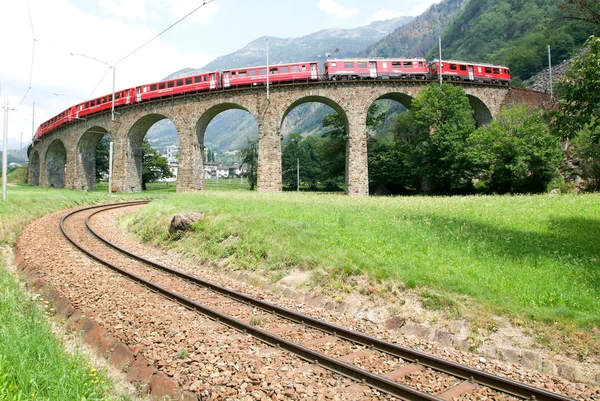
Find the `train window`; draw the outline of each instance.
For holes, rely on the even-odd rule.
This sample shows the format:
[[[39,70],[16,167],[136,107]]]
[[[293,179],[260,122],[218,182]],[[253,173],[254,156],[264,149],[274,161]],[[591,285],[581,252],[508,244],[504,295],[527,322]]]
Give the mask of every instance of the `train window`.
[[[481,67],[478,67],[478,72],[481,73],[482,71]]]
[[[411,62],[404,62],[404,68],[413,68],[413,63]]]
[[[450,64],[450,70],[457,70],[457,65],[455,64]]]
[[[289,67],[285,66],[287,67],[281,67],[280,69],[280,73],[289,73]]]
[[[187,78],[186,81],[186,85],[188,85],[192,84],[192,78]]]
[[[505,69],[504,72],[505,70],[505,74],[509,74],[509,69]]]
[[[207,76],[203,76],[203,80],[204,82],[208,81],[208,77]]]
[[[335,63],[331,63],[332,68],[333,67],[336,67],[337,65],[337,63],[333,62]]]
[[[352,62],[344,62],[344,68],[354,68],[354,63]]]
[[[308,69],[307,68],[306,65],[302,65],[301,67],[301,71],[304,72]]]
[[[424,63],[423,62],[419,62],[419,67],[424,67]]]
[[[491,74],[492,73],[492,69],[489,67],[485,67],[485,71],[487,74]]]
[[[101,100],[103,104],[106,103],[107,99],[106,98],[102,98],[102,100]]]
[[[115,99],[118,100],[121,98],[121,94],[120,93],[116,93],[118,94],[115,94]]]
[[[365,62],[358,62],[357,65],[358,68],[367,68],[367,63]]]
[[[500,69],[498,68],[494,68],[493,71],[494,74],[500,74]]]
[[[202,81],[202,77],[201,76],[197,76],[195,77],[194,78],[194,83],[200,83]]]
[[[158,86],[159,91],[161,89],[165,89],[165,83],[160,83]]]
[[[250,70],[249,73],[250,76],[256,76],[258,73],[258,71],[256,70]]]
[[[267,75],[267,71],[265,67],[264,69],[260,69],[259,74],[260,75]]]
[[[85,108],[89,108],[89,102],[86,102],[84,106]]]
[[[167,83],[167,87],[169,88],[173,88],[174,86],[174,81],[171,81]]]
[[[150,88],[151,91],[155,91],[157,89],[157,85],[155,84],[153,85],[151,85]]]
[[[300,71],[300,67],[298,66],[292,66],[291,68],[291,72],[298,72]]]
[[[402,63],[400,62],[392,62],[392,68],[400,68],[402,67]]]
[[[461,71],[466,71],[467,69],[466,65],[461,65],[459,66]]]
[[[91,101],[90,104],[91,107],[95,106],[95,101]]]
[[[239,77],[246,77],[247,75],[247,71],[239,71],[238,74]]]
[[[278,71],[277,67],[273,67],[275,68],[270,68],[270,74],[277,74],[278,72]]]
[[[183,84],[183,80],[177,80],[176,84],[178,85],[176,86],[182,86]]]

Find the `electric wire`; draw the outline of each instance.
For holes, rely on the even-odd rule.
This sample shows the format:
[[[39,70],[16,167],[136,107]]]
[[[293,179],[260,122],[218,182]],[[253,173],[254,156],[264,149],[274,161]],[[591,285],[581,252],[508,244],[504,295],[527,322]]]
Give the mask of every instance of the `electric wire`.
[[[197,11],[206,5],[214,1],[215,0],[203,0],[203,4],[199,6],[186,15],[152,38],[130,53],[115,63],[114,62],[114,66],[115,66],[131,56],[144,47],[166,32]]]
[[[30,0],[27,0],[28,11],[30,23],[32,34],[32,51],[30,69],[29,85],[27,90],[25,94],[21,100],[18,106],[22,105],[22,104],[30,91],[32,87],[33,68],[34,64],[35,56],[35,48],[36,40],[34,26],[33,21],[30,4]]]

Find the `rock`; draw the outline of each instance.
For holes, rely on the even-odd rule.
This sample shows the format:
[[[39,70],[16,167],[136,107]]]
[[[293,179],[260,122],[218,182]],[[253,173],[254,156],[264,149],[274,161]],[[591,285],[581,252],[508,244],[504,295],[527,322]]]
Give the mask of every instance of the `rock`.
[[[386,321],[386,326],[388,329],[395,330],[401,328],[406,323],[406,319],[398,315],[392,317]]]
[[[173,216],[170,224],[169,231],[171,235],[187,231],[191,228],[193,224],[200,220],[204,218],[204,212],[186,212]]]

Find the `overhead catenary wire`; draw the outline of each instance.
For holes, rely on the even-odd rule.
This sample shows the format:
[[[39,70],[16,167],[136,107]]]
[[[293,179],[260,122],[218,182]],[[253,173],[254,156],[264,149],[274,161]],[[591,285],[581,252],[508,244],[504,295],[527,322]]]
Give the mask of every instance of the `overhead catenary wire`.
[[[115,66],[122,62],[153,41],[172,28],[193,14],[200,9],[208,4],[213,2],[215,0],[203,0],[203,4],[199,6],[177,21],[149,40],[127,55],[115,63],[114,62],[114,66]]]
[[[20,101],[19,106],[21,105],[29,93],[32,87],[32,83],[33,71],[35,56],[35,48],[36,40],[34,26],[33,21],[30,4],[30,0],[27,0],[28,11],[32,36],[32,51],[30,69],[29,85],[27,90],[25,94]]]

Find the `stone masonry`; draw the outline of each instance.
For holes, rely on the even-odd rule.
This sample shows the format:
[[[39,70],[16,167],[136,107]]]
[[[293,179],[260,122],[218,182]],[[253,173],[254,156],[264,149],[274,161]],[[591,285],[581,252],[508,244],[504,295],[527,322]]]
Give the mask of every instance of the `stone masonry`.
[[[95,149],[101,138],[108,132],[114,143],[114,155],[112,192],[136,192],[141,190],[141,143],[149,128],[166,117],[173,122],[179,134],[179,166],[177,192],[204,190],[203,175],[204,134],[211,120],[222,112],[231,109],[244,109],[254,116],[259,127],[258,192],[277,193],[282,191],[281,160],[281,127],[287,114],[298,105],[309,102],[320,102],[328,105],[338,112],[345,122],[348,135],[346,162],[346,193],[355,196],[368,195],[367,131],[366,126],[367,112],[372,103],[380,99],[393,99],[408,107],[424,86],[420,83],[380,81],[358,81],[354,82],[322,82],[310,84],[275,86],[271,88],[270,99],[266,99],[266,91],[263,87],[204,93],[137,104],[119,108],[113,122],[108,111],[65,125],[37,140],[29,150],[30,161],[29,184],[86,190],[95,189]],[[487,124],[497,115],[504,104],[523,98],[522,92],[515,96],[510,88],[479,85],[464,85],[478,125]],[[536,93],[525,97],[543,103],[545,95]]]

